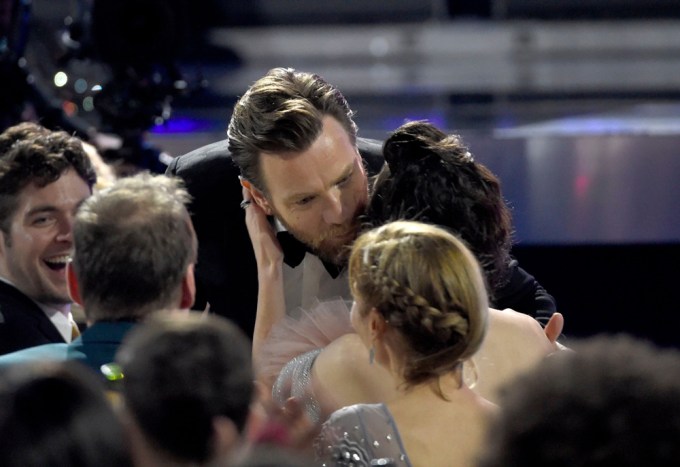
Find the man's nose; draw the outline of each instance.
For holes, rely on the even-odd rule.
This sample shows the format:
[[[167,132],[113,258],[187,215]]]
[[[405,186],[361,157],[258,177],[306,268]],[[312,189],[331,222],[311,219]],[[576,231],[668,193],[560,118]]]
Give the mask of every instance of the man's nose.
[[[60,242],[73,242],[73,219],[65,219],[59,222],[59,230],[57,234],[56,240]]]
[[[324,210],[324,221],[328,224],[343,224],[346,220],[348,210],[343,203],[342,192],[338,187],[334,187],[329,193],[326,206]]]

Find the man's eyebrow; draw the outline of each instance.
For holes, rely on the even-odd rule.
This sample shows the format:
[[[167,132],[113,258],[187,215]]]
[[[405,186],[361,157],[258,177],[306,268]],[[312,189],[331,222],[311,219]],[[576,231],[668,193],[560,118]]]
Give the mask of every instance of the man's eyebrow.
[[[40,205],[34,207],[27,212],[28,217],[29,216],[42,213],[49,213],[58,211],[58,210],[55,206],[51,205]]]
[[[303,199],[310,197],[317,196],[319,192],[315,191],[311,192],[312,191],[308,192],[300,192],[294,193],[284,198],[284,202],[290,204],[290,203],[294,203]]]
[[[300,193],[295,193],[284,198],[284,202],[289,203],[293,203],[297,201],[301,200],[305,198],[318,195],[318,192],[298,192]],[[330,185],[336,185],[343,181],[347,177],[352,174],[355,169],[355,162],[351,162],[343,171]]]
[[[337,185],[350,175],[352,174],[355,169],[355,162],[351,163],[353,164],[348,165],[342,173],[333,183],[333,185]]]
[[[47,213],[58,212],[59,210],[58,206],[47,204],[41,204],[43,205],[38,205],[34,207],[27,212],[27,215],[34,215],[40,213]],[[87,198],[84,198],[78,202],[75,207],[75,210],[79,209],[82,204],[84,203]]]

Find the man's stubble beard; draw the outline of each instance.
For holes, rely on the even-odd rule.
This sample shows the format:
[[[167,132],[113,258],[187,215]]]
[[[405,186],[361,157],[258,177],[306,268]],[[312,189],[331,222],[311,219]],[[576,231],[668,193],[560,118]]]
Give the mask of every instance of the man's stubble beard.
[[[346,266],[353,243],[359,234],[361,225],[360,220],[360,216],[365,212],[365,205],[361,204],[357,209],[352,222],[349,226],[332,226],[320,236],[316,237],[312,237],[305,233],[292,227],[282,217],[276,216],[289,233],[302,243],[314,254],[322,260],[340,267]],[[333,242],[329,244],[328,239],[338,238],[347,236],[347,240],[337,244]]]

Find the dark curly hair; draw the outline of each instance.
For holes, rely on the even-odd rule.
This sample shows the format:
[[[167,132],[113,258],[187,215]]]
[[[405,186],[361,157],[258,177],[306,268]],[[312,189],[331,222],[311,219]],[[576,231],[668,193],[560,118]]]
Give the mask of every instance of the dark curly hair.
[[[511,213],[502,196],[499,179],[483,165],[474,161],[467,148],[458,136],[447,135],[428,122],[416,121],[404,124],[392,133],[384,145],[385,166],[375,181],[373,195],[366,212],[365,221],[369,227],[380,225],[393,220],[415,220],[444,227],[464,240],[478,259],[484,271],[489,288],[490,296],[507,282],[512,233]]]
[[[58,180],[64,172],[71,168],[92,188],[96,180],[96,174],[80,140],[62,131],[51,131],[35,123],[25,122],[9,128],[0,135],[0,229],[7,234],[17,203],[18,195],[30,182],[43,187]]]

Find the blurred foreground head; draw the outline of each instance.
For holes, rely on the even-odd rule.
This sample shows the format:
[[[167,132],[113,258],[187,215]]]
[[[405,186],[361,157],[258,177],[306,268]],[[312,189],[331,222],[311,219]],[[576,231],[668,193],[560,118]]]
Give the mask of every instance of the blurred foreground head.
[[[192,313],[156,316],[133,330],[120,349],[117,358],[124,374],[122,392],[133,423],[140,430],[147,445],[142,449],[170,462],[195,465],[209,462],[230,452],[239,442],[249,415],[254,389],[254,381],[250,357],[250,342],[236,326],[226,319],[213,315],[201,315]]]
[[[88,370],[75,362],[42,362],[9,367],[0,374],[0,464],[4,467],[83,467],[96,466],[109,467],[130,466],[131,462],[124,439],[122,426],[104,394],[100,381]]]
[[[502,414],[491,432],[481,467],[514,467],[539,466],[564,467],[647,466],[664,467],[677,466],[680,458],[680,353],[675,350],[661,350],[648,343],[623,336],[593,338],[573,347],[576,352],[557,352],[534,370],[508,387],[501,402]]]

